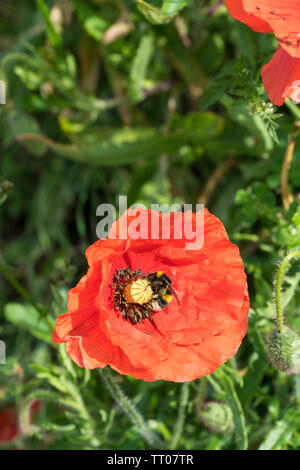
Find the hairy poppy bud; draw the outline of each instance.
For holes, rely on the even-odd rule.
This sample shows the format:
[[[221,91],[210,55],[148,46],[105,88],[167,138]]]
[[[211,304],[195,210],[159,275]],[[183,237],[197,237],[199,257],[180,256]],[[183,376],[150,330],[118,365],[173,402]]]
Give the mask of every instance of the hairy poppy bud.
[[[271,363],[275,368],[289,375],[299,373],[300,371],[300,338],[297,333],[287,326],[283,326],[282,332],[279,328],[274,328],[269,337],[268,344],[268,356]]]
[[[213,432],[217,433],[221,433],[228,434],[233,432],[234,428],[233,416],[231,408],[227,404],[223,403],[215,402],[207,402],[204,406],[199,415],[201,421],[205,427]]]

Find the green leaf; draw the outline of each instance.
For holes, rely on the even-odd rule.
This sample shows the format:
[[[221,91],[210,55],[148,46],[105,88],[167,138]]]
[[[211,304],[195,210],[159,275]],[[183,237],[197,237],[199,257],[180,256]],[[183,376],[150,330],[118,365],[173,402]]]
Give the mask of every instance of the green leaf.
[[[270,431],[260,446],[258,450],[286,450],[287,444],[294,432],[295,434],[299,430],[300,418],[300,412],[293,407],[289,409],[281,420],[277,421],[276,425]]]
[[[103,19],[97,16],[92,16],[88,18],[87,18],[85,22],[84,23],[84,27],[88,34],[96,40],[100,41],[103,37],[108,25],[107,24]]]
[[[241,404],[238,397],[233,383],[229,377],[225,375],[225,380],[226,386],[228,393],[227,397],[228,403],[232,409],[234,421],[235,429],[235,435],[236,441],[238,448],[242,450],[246,450],[248,446],[248,441],[246,425],[245,421],[244,412]]]
[[[189,49],[184,46],[180,37],[174,25],[170,25],[165,28],[161,41],[158,43],[162,51],[168,62],[170,62],[176,71],[184,80],[188,88],[191,95],[196,99],[200,96],[207,84],[207,77],[198,59]]]
[[[235,437],[238,448],[245,451],[248,447],[248,439],[245,418],[243,409],[241,403],[237,394],[236,389],[234,383],[229,375],[224,371],[224,367],[221,366],[213,375],[221,385],[223,392],[223,397],[227,402],[232,410],[235,430]]]
[[[143,0],[137,0],[139,10],[141,11],[149,22],[153,24],[163,24],[168,23],[187,5],[187,0],[164,0],[160,9]]]
[[[7,303],[4,309],[4,315],[8,322],[15,324],[19,328],[26,330],[30,333],[37,338],[45,341],[50,344],[53,344],[51,336],[51,330],[45,318],[42,318],[38,311],[34,307],[30,305],[21,304],[17,303]]]
[[[130,73],[130,78],[128,94],[132,101],[136,102],[140,101],[143,97],[142,88],[150,61],[153,51],[154,46],[152,34],[142,37],[135,57],[133,61],[132,67]]]
[[[96,166],[105,165],[116,165],[132,163],[138,160],[154,158],[158,158],[163,153],[171,154],[177,152],[179,147],[191,141],[197,144],[202,143],[219,134],[223,128],[223,119],[216,114],[203,112],[205,113],[196,113],[188,118],[183,124],[185,129],[166,135],[153,128],[138,128],[134,129],[124,127],[118,130],[107,128],[95,129],[93,133],[76,136],[73,137],[73,143],[69,145],[56,142],[40,134],[24,136],[33,146],[35,141],[40,141],[47,145],[51,150],[64,157],[78,162]]]
[[[205,90],[200,99],[199,102],[200,109],[204,109],[204,110],[208,108],[220,100],[224,95],[226,90],[229,86],[232,78],[233,71],[231,66],[225,66],[217,75],[210,80],[208,85]]]
[[[269,133],[266,125],[262,117],[257,114],[252,114],[244,103],[238,102],[231,98],[227,95],[223,95],[221,102],[227,109],[228,115],[233,121],[238,123],[243,126],[253,135],[261,140],[265,149],[270,151],[274,148],[274,143]]]
[[[43,372],[39,372],[35,375],[39,378],[45,380],[47,380],[49,384],[60,392],[68,394],[68,388],[66,385],[65,380],[61,380],[52,374],[51,373]]]
[[[62,46],[63,42],[61,37],[56,30],[51,20],[50,16],[50,12],[44,0],[37,0],[37,5],[39,9],[43,16],[44,20],[46,24],[46,31],[48,39],[51,45],[55,48]]]
[[[244,383],[239,393],[239,397],[242,403],[246,404],[253,398],[257,395],[257,391],[260,387],[265,371],[268,366],[265,353],[266,348],[262,337],[258,329],[254,327],[254,335],[255,347],[257,351],[258,355],[257,359],[251,364],[244,378]]]
[[[72,378],[76,380],[76,372],[74,366],[74,364],[68,355],[66,351],[66,349],[65,344],[60,344],[59,347],[59,355],[61,362],[63,366],[69,373],[72,377]]]
[[[8,197],[14,186],[15,185],[11,182],[6,180],[1,181],[0,179],[0,206],[5,202]]]
[[[214,113],[210,112],[190,112],[181,122],[183,132],[186,132],[190,137],[190,139],[196,143],[198,143],[202,140],[208,140],[219,135],[223,132],[224,128],[224,120],[218,115]]]
[[[296,293],[300,280],[300,273],[296,273],[295,276],[287,276],[286,275],[285,280],[289,285],[284,291],[282,294],[282,304],[284,308],[287,307],[287,306]]]
[[[40,128],[36,120],[29,115],[23,112],[15,110],[7,114],[7,122],[13,138],[17,140],[21,135],[26,134],[40,134]],[[41,141],[34,141],[27,139],[21,141],[22,145],[31,153],[37,156],[42,156],[46,152],[47,148],[45,144]]]
[[[76,0],[74,3],[75,10],[87,33],[97,41],[101,41],[105,32],[109,25],[99,14],[98,12],[89,6],[84,2],[80,0]]]
[[[294,377],[295,389],[295,398],[297,402],[298,405],[300,405],[300,374],[296,374]]]

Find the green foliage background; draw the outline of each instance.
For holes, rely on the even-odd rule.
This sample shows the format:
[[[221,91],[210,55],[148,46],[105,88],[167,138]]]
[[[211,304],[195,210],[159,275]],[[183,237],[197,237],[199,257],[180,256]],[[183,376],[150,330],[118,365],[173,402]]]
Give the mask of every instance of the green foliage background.
[[[60,0],[54,1],[2,0],[0,7],[0,42],[1,78],[7,82],[7,105],[0,105],[1,152],[0,157],[0,260],[4,276],[0,276],[0,337],[7,343],[7,365],[0,365],[0,410],[16,403],[24,431],[10,447],[34,449],[140,449],[149,448],[139,431],[117,407],[97,371],[81,370],[68,359],[64,346],[55,347],[50,336],[57,315],[66,311],[67,291],[76,284],[86,268],[84,251],[96,238],[96,207],[103,202],[117,205],[119,194],[128,194],[128,203],[204,203],[225,225],[231,240],[240,247],[248,276],[251,304],[248,333],[236,357],[209,377],[204,400],[224,402],[230,407],[233,425],[226,434],[205,427],[195,411],[201,380],[180,391],[181,385],[163,382],[144,383],[133,378],[114,375],[142,414],[151,430],[180,449],[300,449],[300,377],[278,373],[266,359],[266,339],[273,325],[272,281],[278,260],[291,249],[300,248],[300,143],[298,138],[289,179],[294,200],[288,211],[283,209],[280,191],[280,175],[287,142],[295,120],[300,119],[300,110],[290,101],[278,111],[270,104],[261,84],[260,67],[269,60],[276,47],[276,40],[270,35],[257,34],[231,18],[222,3],[208,0],[149,1],[139,0]],[[294,264],[287,274],[284,296],[286,320],[296,331],[300,332],[299,271]],[[33,398],[40,398],[44,404],[34,425],[28,422],[28,408]],[[174,425],[176,430],[178,407],[185,418],[183,428],[174,441]]]

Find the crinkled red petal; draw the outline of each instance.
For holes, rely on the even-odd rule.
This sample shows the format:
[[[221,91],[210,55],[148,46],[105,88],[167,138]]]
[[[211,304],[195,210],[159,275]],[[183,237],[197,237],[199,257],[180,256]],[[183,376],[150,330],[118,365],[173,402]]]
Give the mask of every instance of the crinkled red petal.
[[[300,59],[295,58],[290,56],[283,48],[279,46],[271,61],[266,65],[264,67],[262,71],[262,77],[264,85],[272,103],[279,106],[284,103],[285,98],[290,98],[296,102],[300,102]]]
[[[226,7],[228,8],[229,12],[233,18],[248,25],[252,29],[257,32],[266,33],[273,32],[272,27],[265,21],[259,17],[254,13],[248,13],[245,9],[243,0],[225,0]]]

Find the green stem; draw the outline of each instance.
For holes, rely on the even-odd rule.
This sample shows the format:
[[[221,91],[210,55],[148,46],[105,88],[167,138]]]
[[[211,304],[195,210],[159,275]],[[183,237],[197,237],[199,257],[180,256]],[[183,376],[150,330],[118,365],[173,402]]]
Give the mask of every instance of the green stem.
[[[204,400],[205,396],[207,381],[207,377],[203,377],[201,380],[200,387],[198,395],[196,399],[196,408],[198,415],[200,415]]]
[[[188,404],[189,394],[189,390],[190,382],[187,382],[182,385],[180,398],[178,415],[174,430],[172,439],[170,443],[169,449],[174,450],[177,448],[180,439],[183,431],[185,421],[186,413],[186,409]]]
[[[108,367],[99,370],[100,374],[102,377],[107,388],[113,397],[116,402],[131,421],[136,427],[140,434],[151,447],[159,449],[165,447],[160,441],[149,429],[142,416],[138,411],[135,406],[131,401],[124,393],[116,381]]]
[[[48,390],[44,390],[38,389],[28,395],[25,400],[21,406],[20,415],[20,421],[22,425],[24,433],[28,435],[32,434],[38,428],[30,423],[30,404],[35,400],[40,400],[52,402],[63,405],[65,407],[78,411],[75,401],[73,402],[69,399],[63,398],[58,394],[54,392]]]
[[[46,313],[44,309],[39,306],[32,298],[28,293],[15,278],[11,273],[10,269],[5,266],[2,264],[0,264],[0,271],[4,276],[17,291],[25,300],[29,303],[42,315]]]
[[[275,292],[276,313],[278,328],[282,333],[284,326],[284,317],[282,307],[281,297],[282,285],[284,280],[284,276],[290,262],[293,258],[300,257],[300,250],[296,250],[289,253],[281,262],[275,278],[274,290]]]
[[[281,172],[281,192],[282,202],[285,209],[288,210],[291,204],[294,200],[293,194],[291,192],[289,188],[288,181],[292,163],[296,142],[297,136],[300,130],[300,120],[294,123],[293,129],[289,136],[288,143],[285,154]]]
[[[295,119],[300,120],[300,110],[291,100],[287,98],[285,101],[285,104],[287,108],[288,108]]]
[[[300,406],[300,375],[299,373],[295,375],[294,374],[295,391],[295,400],[297,405]]]

